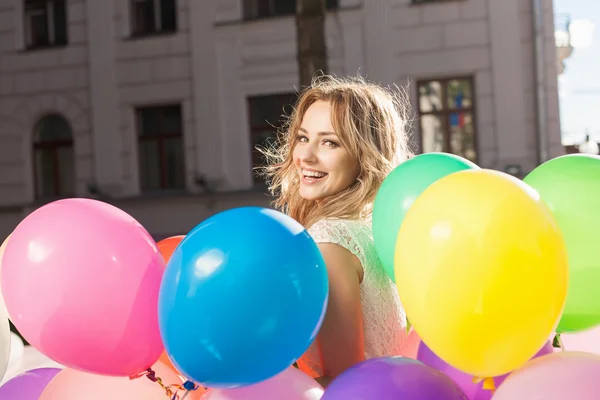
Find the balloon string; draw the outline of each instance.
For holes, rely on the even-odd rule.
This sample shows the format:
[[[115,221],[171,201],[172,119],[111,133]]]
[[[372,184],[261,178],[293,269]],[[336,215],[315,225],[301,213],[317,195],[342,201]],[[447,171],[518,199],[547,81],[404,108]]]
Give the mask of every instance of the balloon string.
[[[489,378],[473,377],[473,383],[478,384],[482,382],[484,382],[482,386],[484,390],[486,390],[494,392],[496,388],[494,378],[488,377]]]
[[[149,367],[147,370],[135,376],[130,377],[130,379],[136,379],[144,376],[153,382],[158,383],[165,392],[166,396],[171,400],[181,400],[185,399],[190,392],[197,390],[200,387],[189,380],[180,385],[173,384],[169,385],[164,384],[161,378],[156,376],[156,372]],[[185,392],[181,398],[180,397],[178,392],[185,389]]]

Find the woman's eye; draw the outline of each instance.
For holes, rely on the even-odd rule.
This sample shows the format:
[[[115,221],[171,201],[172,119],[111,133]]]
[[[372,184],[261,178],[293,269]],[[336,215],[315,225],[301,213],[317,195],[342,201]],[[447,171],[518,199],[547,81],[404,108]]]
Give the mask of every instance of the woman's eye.
[[[308,138],[305,136],[299,136],[298,139],[299,142],[308,142]]]
[[[323,143],[327,146],[333,147],[337,147],[338,145],[337,143],[330,140],[324,140]]]

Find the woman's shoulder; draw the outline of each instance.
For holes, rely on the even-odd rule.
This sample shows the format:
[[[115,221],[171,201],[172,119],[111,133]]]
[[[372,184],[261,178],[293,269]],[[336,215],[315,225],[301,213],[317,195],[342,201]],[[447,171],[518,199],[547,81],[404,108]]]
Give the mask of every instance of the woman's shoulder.
[[[365,250],[371,245],[372,239],[371,224],[364,220],[330,219],[322,219],[311,226],[308,230],[309,233],[316,243],[331,243],[336,244],[345,248],[357,256],[361,261],[365,261]]]
[[[365,235],[372,236],[371,231],[371,224],[367,221],[362,220],[346,219],[325,218],[320,220],[311,226],[308,230],[309,234],[316,240],[321,237],[326,238],[332,236],[349,236],[353,237]]]

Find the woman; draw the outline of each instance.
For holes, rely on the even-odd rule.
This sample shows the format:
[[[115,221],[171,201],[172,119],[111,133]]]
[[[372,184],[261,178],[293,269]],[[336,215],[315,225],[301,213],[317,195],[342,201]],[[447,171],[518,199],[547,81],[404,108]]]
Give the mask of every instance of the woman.
[[[270,190],[278,196],[276,206],[304,225],[319,246],[327,267],[330,285],[330,295],[325,317],[316,341],[298,362],[299,368],[314,377],[324,386],[348,368],[368,358],[383,356],[404,355],[410,351],[406,331],[406,317],[394,285],[385,272],[375,252],[370,221],[372,205],[378,189],[387,174],[402,161],[410,157],[403,101],[392,92],[358,78],[346,79],[321,77],[302,93],[291,116],[282,133],[280,146],[266,155],[274,162],[266,169],[271,182]]]

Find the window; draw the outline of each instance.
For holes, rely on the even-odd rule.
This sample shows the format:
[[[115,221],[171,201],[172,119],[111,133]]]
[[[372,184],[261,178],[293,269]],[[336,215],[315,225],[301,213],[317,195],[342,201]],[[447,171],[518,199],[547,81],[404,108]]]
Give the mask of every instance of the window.
[[[182,133],[182,113],[180,105],[170,105],[139,108],[137,112],[139,147],[139,161],[141,185],[142,191],[147,192],[165,190],[181,190],[185,188],[184,156]]]
[[[248,100],[252,154],[253,168],[264,166],[265,161],[263,155],[257,149],[257,147],[268,147],[274,143],[277,135],[277,131],[284,119],[284,115],[289,115],[292,107],[297,98],[297,94],[293,93],[281,94],[250,97]],[[264,180],[255,173],[254,183],[259,186],[264,184]]]
[[[30,49],[57,46],[62,46],[67,44],[67,21],[66,0],[26,0],[24,4],[24,13],[25,21],[24,28],[26,48]]]
[[[133,36],[142,36],[161,33],[171,33],[177,31],[177,9],[176,0],[131,0],[132,32]]]
[[[476,142],[473,81],[471,78],[452,78],[450,79],[431,80],[418,82],[419,107],[422,151],[427,152],[439,151],[451,153],[461,156],[475,162],[477,157],[476,148]]]
[[[61,115],[53,114],[44,117],[35,125],[33,135],[34,141],[33,145],[34,155],[33,159],[35,179],[35,190],[36,198],[40,199],[70,197],[74,196],[75,192],[74,160],[73,137],[70,125]]]
[[[287,16],[295,14],[296,8],[296,0],[243,0],[244,19],[248,20],[273,17],[282,16]],[[338,9],[338,0],[326,0],[326,6],[328,10]]]

